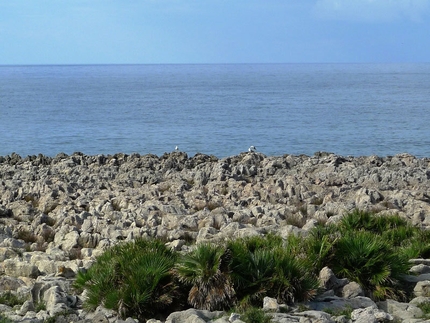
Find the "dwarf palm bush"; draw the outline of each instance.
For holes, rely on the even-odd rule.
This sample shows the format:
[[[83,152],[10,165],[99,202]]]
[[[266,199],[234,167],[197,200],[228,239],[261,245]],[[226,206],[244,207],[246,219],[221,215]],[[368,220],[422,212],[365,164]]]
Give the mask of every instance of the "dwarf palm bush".
[[[325,266],[329,266],[337,276],[347,278],[360,284],[368,295],[376,299],[384,299],[388,297],[396,299],[402,299],[405,293],[401,291],[402,276],[407,274],[409,267],[408,260],[412,254],[417,254],[418,244],[424,254],[426,249],[422,235],[420,230],[409,225],[406,220],[396,215],[379,216],[369,212],[356,210],[344,216],[339,223],[323,227],[319,226],[310,231],[309,235],[304,241],[305,248],[308,259],[317,273]],[[426,243],[429,248],[430,251],[430,244]]]
[[[233,305],[235,298],[235,293],[231,281],[229,268],[231,257],[231,252],[220,246],[205,243],[203,244],[198,244],[194,250],[180,258],[175,268],[175,272],[179,279],[179,281],[191,286],[189,293],[188,300],[189,304],[198,309],[215,310],[220,310],[228,308]]]
[[[228,243],[228,247],[232,252],[232,277],[239,301],[245,304],[258,305],[262,300],[266,296],[277,298],[281,302],[293,302],[297,300],[304,301],[309,299],[313,296],[317,286],[317,281],[309,269],[305,258],[298,254],[301,249],[296,240],[284,242],[278,237],[272,236],[264,243],[265,238],[255,237],[234,240]]]
[[[327,226],[318,226],[314,228],[310,231],[308,236],[302,243],[304,247],[304,251],[306,255],[311,268],[315,274],[318,274],[320,270],[324,267],[328,265],[333,258],[334,254],[333,253],[334,243],[339,239],[341,235],[337,227],[333,225]]]
[[[88,309],[94,309],[99,305],[117,311],[121,317],[134,316],[140,319],[157,314],[172,305],[178,293],[178,288],[174,281],[174,276],[171,272],[177,257],[175,253],[167,248],[161,241],[140,239],[133,242],[118,245],[111,248],[100,256],[87,272],[79,272],[74,286],[88,290],[85,305]]]
[[[231,248],[233,254],[232,263],[232,278],[234,283],[234,287],[237,292],[238,299],[243,302],[257,305],[267,295],[269,288],[270,280],[274,275],[275,261],[273,253],[269,250],[258,249],[253,251],[246,249],[246,246],[240,246],[240,242],[233,242],[229,248]]]
[[[396,298],[401,298],[403,293],[398,293],[399,282],[402,276],[407,273],[409,266],[408,259],[394,249],[381,236],[365,231],[358,231],[354,232],[347,232],[335,243],[333,260],[328,264],[333,270],[335,274],[347,278],[360,284],[366,291],[368,295],[376,299],[382,299],[387,297]]]
[[[402,242],[400,250],[404,255],[410,259],[415,258],[430,258],[430,230],[415,229],[414,233],[412,237]]]
[[[418,235],[421,230],[410,225],[405,225],[403,226],[395,227],[393,228],[384,230],[380,233],[381,237],[394,247],[399,247],[410,241],[417,233]]]
[[[275,273],[272,277],[269,284],[270,288],[267,293],[267,296],[272,297],[283,303],[293,303],[297,301],[307,301],[313,298],[316,294],[318,286],[318,281],[315,275],[312,274],[307,259],[300,259],[289,253],[284,249],[279,248],[279,249],[273,251],[275,262]]]
[[[374,229],[374,231],[378,233],[382,233],[386,231],[394,230],[398,228],[409,228],[411,227],[407,220],[395,214],[391,214],[389,215],[377,216],[375,214],[372,218],[372,225]]]
[[[342,217],[341,221],[338,225],[338,229],[344,231],[355,231],[364,229],[368,229],[372,228],[372,220],[371,222],[372,215],[370,212],[358,210],[357,209]]]
[[[363,230],[373,232],[376,234],[382,234],[386,232],[392,232],[402,228],[404,233],[408,232],[410,233],[412,228],[405,219],[397,215],[386,215],[380,216],[368,211],[354,210],[343,217],[340,222],[339,227],[340,230],[345,232]]]

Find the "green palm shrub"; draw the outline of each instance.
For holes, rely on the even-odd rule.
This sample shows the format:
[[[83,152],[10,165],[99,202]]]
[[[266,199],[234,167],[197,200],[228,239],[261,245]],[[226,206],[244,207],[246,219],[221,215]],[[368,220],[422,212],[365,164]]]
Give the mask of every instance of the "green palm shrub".
[[[181,282],[191,286],[188,296],[188,300],[189,304],[198,309],[212,310],[221,310],[229,308],[234,304],[235,298],[235,292],[231,280],[229,267],[231,259],[231,252],[223,247],[212,244],[203,243],[197,245],[195,249],[179,258],[179,260],[175,268],[175,273]]]
[[[167,248],[160,240],[153,240],[139,239],[132,242],[117,245],[109,249],[100,256],[87,272],[79,272],[74,287],[87,289],[87,297],[84,304],[88,309],[93,310],[99,305],[117,311],[121,317],[132,316],[142,320],[162,312],[174,303],[175,299],[179,296],[179,291],[172,272],[177,257],[176,253]]]
[[[238,300],[245,304],[258,305],[267,294],[269,289],[270,279],[275,275],[275,261],[273,252],[270,250],[259,249],[252,251],[247,249],[245,245],[241,246],[241,242],[237,241],[231,243],[230,247],[233,255],[232,262],[232,278],[234,283],[234,287],[237,292]]]
[[[347,278],[360,284],[366,291],[368,295],[375,299],[383,299],[388,297],[396,299],[401,298],[404,296],[398,287],[403,274],[406,274],[409,268],[408,259],[398,252],[385,240],[380,236],[368,231],[356,231],[354,232],[347,232],[334,243],[334,256],[329,265],[336,275]]]
[[[311,268],[315,268],[315,275],[325,266],[329,266],[338,277],[347,278],[360,284],[369,296],[375,299],[384,299],[388,297],[395,299],[403,299],[406,293],[402,291],[402,279],[410,267],[408,260],[418,255],[423,255],[430,250],[430,239],[425,238],[426,234],[421,230],[412,226],[404,219],[397,215],[380,216],[368,211],[355,210],[345,215],[339,223],[313,229],[303,243],[307,257],[311,264]]]
[[[430,258],[430,231],[421,229],[415,228],[413,235],[408,239],[403,240],[400,246],[400,250],[408,259],[419,258],[423,258],[425,259]]]
[[[284,241],[280,235],[269,233],[263,236],[258,235],[241,238],[238,238],[235,242],[242,244],[246,247],[245,248],[252,252],[259,249],[271,249],[279,247],[284,245]]]
[[[338,229],[344,232],[361,230],[364,229],[372,229],[372,223],[371,219],[372,217],[372,213],[355,209],[355,210],[343,216],[339,224],[337,225]]]
[[[407,244],[415,235],[419,234],[421,230],[410,225],[404,225],[406,226],[401,226],[390,229],[386,229],[386,230],[381,232],[381,234],[382,238],[392,245],[394,247],[400,247],[406,243]]]
[[[373,215],[372,218],[372,225],[374,229],[374,231],[378,233],[382,233],[386,231],[394,230],[398,228],[406,228],[411,227],[407,221],[407,220],[403,218],[396,214],[391,214],[389,215],[385,215],[381,216]]]
[[[339,230],[336,226],[332,225],[325,226],[318,226],[310,230],[309,234],[306,239],[302,240],[304,251],[309,262],[309,267],[317,276],[323,267],[327,266],[333,258],[334,254],[333,252],[334,244],[341,236]]]
[[[317,281],[315,277],[309,269],[307,260],[299,253],[302,249],[298,244],[298,240],[288,240],[284,243],[281,238],[276,236],[270,236],[265,244],[265,237],[253,237],[234,240],[229,242],[227,246],[232,252],[232,262],[231,267],[233,280],[238,299],[242,304],[242,306],[251,305],[257,305],[261,303],[262,299],[266,296],[277,298],[278,301],[286,303],[309,300],[315,293],[317,286]]]
[[[287,249],[280,248],[273,251],[275,262],[275,273],[271,278],[269,286],[271,286],[267,293],[267,296],[275,298],[282,303],[290,303],[307,301],[313,298],[316,294],[318,287],[318,281],[316,277],[309,268],[309,261],[305,258],[299,258],[285,250]]]
[[[346,232],[362,230],[373,232],[376,234],[383,234],[387,232],[395,232],[399,229],[401,229],[403,233],[410,235],[413,230],[412,226],[408,224],[407,220],[395,214],[385,215],[380,216],[372,212],[359,210],[357,209],[345,215],[341,220],[338,227],[341,231]]]

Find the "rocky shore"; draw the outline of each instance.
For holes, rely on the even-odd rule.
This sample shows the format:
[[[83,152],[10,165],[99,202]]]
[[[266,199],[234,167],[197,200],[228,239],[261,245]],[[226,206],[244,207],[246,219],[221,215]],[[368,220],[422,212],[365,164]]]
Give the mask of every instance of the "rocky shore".
[[[82,310],[82,295],[76,294],[71,285],[77,272],[91,266],[95,257],[108,247],[120,241],[149,236],[162,238],[175,250],[186,250],[192,243],[206,241],[221,241],[229,238],[273,232],[285,236],[292,234],[303,235],[317,223],[336,221],[346,213],[355,209],[375,211],[379,214],[397,214],[409,220],[413,225],[426,229],[430,226],[430,158],[419,159],[407,154],[383,157],[374,156],[348,157],[321,152],[311,156],[297,156],[289,155],[270,157],[253,152],[221,159],[201,154],[190,157],[180,151],[161,156],[126,154],[88,156],[80,153],[70,155],[60,154],[53,158],[42,155],[23,158],[14,154],[0,158],[0,294],[11,293],[26,300],[22,306],[0,305],[0,314],[16,322],[42,322],[54,317],[60,322],[62,317],[67,317],[67,322],[121,322],[114,314],[102,308],[93,314]],[[346,318],[326,313],[323,309],[337,309],[348,306],[355,310],[350,322],[375,322],[379,321],[424,322],[423,313],[416,305],[420,302],[430,302],[430,265],[430,260],[413,260],[415,265],[409,278],[415,285],[417,298],[406,304],[388,300],[377,304],[365,297],[358,287],[350,291],[354,285],[322,272],[320,279],[327,292],[306,306],[308,310],[281,313],[275,301],[268,298],[264,308],[273,310],[273,322],[349,322]],[[160,321],[153,319],[148,322],[232,322],[240,323],[240,317],[190,309],[186,311],[171,314],[166,320]]]

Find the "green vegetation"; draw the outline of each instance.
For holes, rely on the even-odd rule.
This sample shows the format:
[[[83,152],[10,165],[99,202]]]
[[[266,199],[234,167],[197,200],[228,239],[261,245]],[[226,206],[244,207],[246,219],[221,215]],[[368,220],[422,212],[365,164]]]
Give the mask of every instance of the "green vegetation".
[[[216,244],[205,243],[196,245],[188,252],[180,254],[167,248],[163,241],[154,239],[140,239],[133,242],[118,244],[101,255],[89,270],[78,274],[75,287],[88,290],[85,305],[89,310],[101,305],[116,311],[123,317],[132,316],[142,320],[191,306],[199,309],[216,310],[238,309],[247,317],[247,322],[269,322],[271,317],[262,316],[259,309],[265,296],[275,298],[280,303],[288,304],[312,299],[318,292],[318,274],[323,267],[329,266],[338,278],[347,278],[360,284],[367,295],[375,300],[387,299],[403,299],[407,296],[401,279],[410,269],[409,259],[417,257],[430,255],[430,233],[414,227],[397,215],[382,216],[357,210],[344,216],[339,223],[325,226],[319,225],[308,233],[307,237],[289,236],[285,239],[273,234],[236,239]]]
[[[3,292],[5,293],[0,294],[0,304],[3,304],[13,307],[17,305],[21,305],[27,300],[23,298],[18,296],[15,294],[9,291]]]
[[[297,244],[299,240],[295,240],[289,239],[286,243],[279,236],[271,235],[264,237],[257,236],[229,241],[227,248],[232,251],[232,260],[231,265],[232,273],[232,277],[239,302],[244,306],[261,304],[264,297],[267,296],[275,298],[282,303],[292,303],[296,301],[305,301],[310,299],[315,295],[318,284],[316,277],[308,269],[308,263],[305,258],[299,256],[297,252],[298,248]]]
[[[176,254],[170,250],[160,240],[148,240],[140,239],[133,242],[117,245],[107,251],[97,259],[96,263],[86,272],[79,272],[75,284],[76,288],[85,288],[88,292],[88,297],[84,305],[89,309],[94,310],[99,304],[103,304],[106,308],[116,310],[122,317],[135,316],[142,319],[161,313],[172,305],[178,293],[178,286],[174,280],[172,270],[177,258]]]
[[[254,307],[249,307],[245,309],[245,310],[241,315],[240,320],[249,323],[268,323],[272,322],[271,317],[260,308]]]
[[[196,308],[209,310],[226,309],[231,307],[234,303],[235,295],[230,276],[229,264],[231,257],[230,251],[215,245],[205,244],[199,244],[194,250],[180,258],[176,268],[176,274],[179,278],[179,281],[191,286],[188,296],[188,300],[189,304]]]
[[[425,259],[430,258],[430,230],[421,230],[415,229],[414,233],[411,238],[407,239],[403,241],[401,250],[405,255],[408,259],[419,258],[423,258]]]
[[[430,317],[430,303],[428,302],[424,302],[417,305],[417,307],[419,307],[422,311],[425,317]]]
[[[35,311],[36,313],[42,310],[46,310],[46,303],[42,300],[38,302],[35,305]]]
[[[323,310],[325,312],[333,316],[344,316],[348,319],[351,319],[351,315],[353,310],[353,308],[349,306],[347,306],[347,307],[335,310],[331,309],[328,308]]]
[[[368,296],[376,300],[389,298],[402,300],[407,296],[402,288],[402,276],[408,273],[410,266],[407,260],[425,254],[430,246],[430,235],[417,228],[413,227],[404,219],[396,215],[379,216],[370,212],[356,210],[344,216],[338,224],[324,227],[318,227],[312,231],[309,239],[305,242],[307,246],[307,254],[318,272],[324,266],[329,266],[338,277],[347,278],[360,284]]]
[[[13,321],[7,318],[2,316],[1,314],[0,317],[0,323],[13,323]]]
[[[336,275],[347,278],[360,284],[366,291],[368,295],[375,299],[383,299],[388,297],[396,299],[404,297],[399,291],[399,281],[402,275],[407,273],[409,267],[408,260],[389,245],[387,241],[380,236],[367,231],[358,231],[356,232],[347,232],[336,242],[334,250],[334,258],[328,265],[333,270]]]

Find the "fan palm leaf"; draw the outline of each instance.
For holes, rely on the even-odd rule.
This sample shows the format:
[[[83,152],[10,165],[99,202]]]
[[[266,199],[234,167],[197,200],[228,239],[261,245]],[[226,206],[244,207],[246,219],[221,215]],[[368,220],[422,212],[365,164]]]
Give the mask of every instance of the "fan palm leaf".
[[[180,258],[175,268],[175,273],[178,277],[179,281],[191,286],[188,297],[188,302],[195,308],[210,310],[215,310],[228,308],[235,302],[235,291],[231,282],[229,265],[230,259],[230,250],[214,245],[204,243],[196,246],[194,250]]]
[[[84,303],[87,308],[92,309],[100,305],[117,311],[121,317],[136,316],[140,319],[156,314],[171,305],[177,295],[178,286],[174,282],[172,271],[177,258],[176,254],[165,246],[160,240],[154,240],[139,239],[132,242],[117,245],[104,252],[89,269],[86,273],[79,273],[74,286],[87,289],[87,298]]]
[[[395,287],[401,276],[407,273],[408,265],[407,259],[397,252],[380,236],[370,232],[364,231],[360,231],[353,233],[347,233],[341,238],[337,242],[335,246],[335,257],[330,265],[335,274],[347,278],[360,284],[372,297],[379,298],[380,293],[373,294],[377,290],[382,290],[382,288]]]

